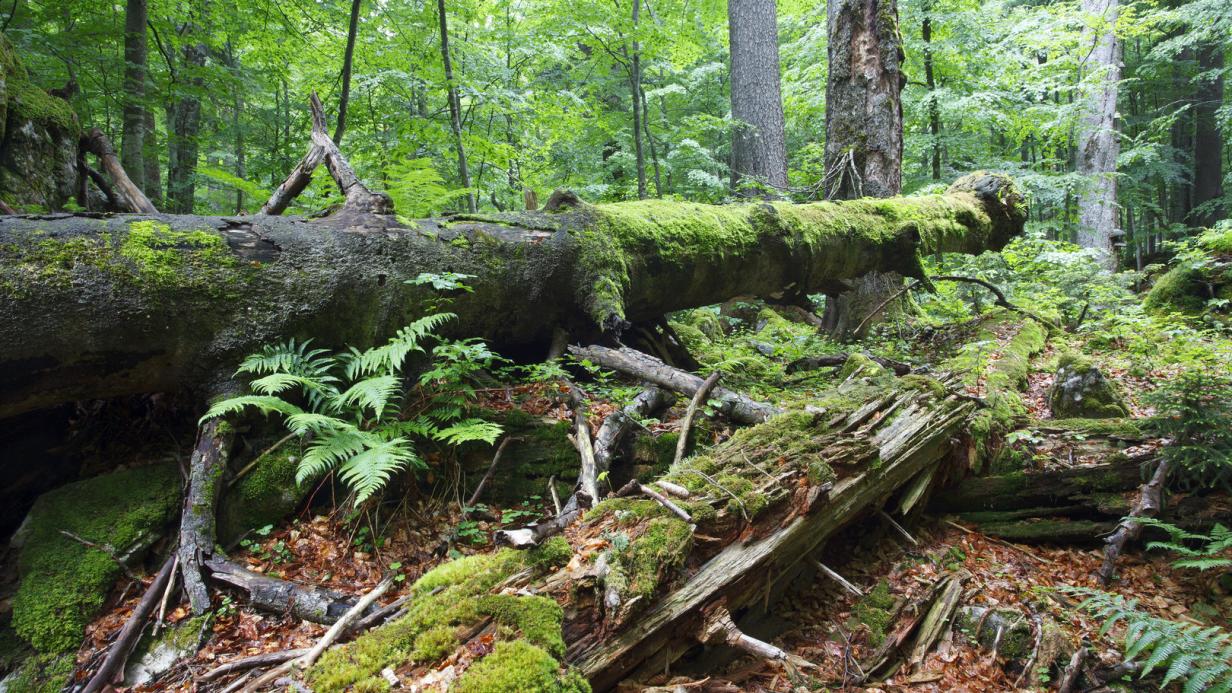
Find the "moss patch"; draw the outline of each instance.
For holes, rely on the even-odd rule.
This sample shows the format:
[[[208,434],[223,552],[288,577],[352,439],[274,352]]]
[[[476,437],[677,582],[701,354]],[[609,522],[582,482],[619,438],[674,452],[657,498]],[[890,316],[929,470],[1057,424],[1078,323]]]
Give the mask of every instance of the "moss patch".
[[[180,477],[175,465],[160,465],[113,473],[70,484],[40,497],[31,511],[18,564],[22,579],[13,603],[13,624],[15,631],[40,652],[50,654],[72,652],[80,645],[85,625],[97,614],[120,571],[113,559],[101,551],[87,547],[61,534],[61,529],[98,544],[111,545],[120,556],[143,548],[161,533],[179,505]]]
[[[70,653],[54,655],[36,655],[27,659],[16,671],[13,678],[8,679],[8,690],[12,693],[60,693],[68,684],[75,666],[75,657]]]
[[[295,477],[298,462],[291,450],[283,449],[269,455],[262,460],[223,495],[218,514],[218,540],[225,546],[238,539],[247,531],[277,522],[298,507],[310,489],[297,485]]]
[[[692,548],[693,533],[688,524],[677,518],[660,517],[650,520],[642,533],[623,550],[615,552],[612,568],[607,580],[608,585],[615,586],[622,596],[651,598],[656,595],[668,576],[682,566]]]
[[[893,612],[896,602],[889,590],[889,583],[883,579],[854,606],[853,614],[856,620],[868,629],[870,643],[874,646],[879,646],[884,640],[890,625],[894,616]]]
[[[578,673],[560,677],[558,661],[542,649],[524,641],[503,641],[497,643],[492,653],[469,668],[452,689],[460,693],[521,693],[525,691],[560,692],[590,692],[590,686]]]
[[[78,134],[80,129],[75,112],[67,102],[60,98],[52,96],[41,88],[23,79],[17,79],[7,83],[9,113],[20,122],[31,121],[48,126],[55,126],[72,135]]]
[[[559,551],[545,547],[548,553],[537,557],[512,550],[470,556],[443,564],[421,577],[411,588],[412,595],[408,614],[399,620],[364,635],[348,645],[327,652],[307,674],[308,681],[316,691],[363,690],[381,686],[380,670],[389,666],[396,667],[407,661],[429,664],[453,651],[461,643],[461,635],[485,618],[491,617],[497,625],[498,644],[515,641],[542,653],[551,663],[552,681],[559,682],[569,680],[569,673],[562,674],[558,658],[563,657],[564,645],[561,635],[562,610],[554,601],[545,597],[495,594],[489,592],[511,575],[529,566],[554,562]],[[499,661],[480,670],[498,668],[518,682],[522,676]],[[547,671],[547,666],[534,670],[541,674]],[[493,655],[489,655],[471,668],[477,667]]]

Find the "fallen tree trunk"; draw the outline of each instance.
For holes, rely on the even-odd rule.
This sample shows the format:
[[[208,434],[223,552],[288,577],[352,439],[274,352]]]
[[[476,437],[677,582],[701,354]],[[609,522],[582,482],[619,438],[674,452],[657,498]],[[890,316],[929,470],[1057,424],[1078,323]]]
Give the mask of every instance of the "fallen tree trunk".
[[[1066,543],[1089,544],[1103,543],[1110,534],[1114,535],[1139,501],[1144,480],[1142,463],[1126,459],[1120,462],[1033,473],[1021,472],[983,477],[971,477],[937,495],[928,507],[931,512],[955,514],[961,521],[975,526],[983,533],[1009,540],[1032,543]],[[1218,522],[1227,523],[1232,517],[1232,499],[1221,493],[1177,494],[1159,515],[1160,519],[1195,531],[1209,528]]]
[[[619,331],[627,321],[650,321],[670,311],[719,302],[734,295],[775,296],[785,291],[814,292],[875,270],[919,275],[918,255],[942,252],[980,252],[1001,247],[1022,228],[1026,210],[1012,182],[1002,175],[976,174],[960,180],[945,195],[802,205],[764,203],[722,207],[657,201],[564,207],[558,211],[455,216],[400,225],[393,216],[350,212],[316,221],[261,215],[248,217],[43,215],[0,217],[0,418],[73,400],[172,390],[205,384],[263,344],[289,337],[315,337],[319,345],[368,345],[387,336],[421,311],[428,290],[404,283],[424,272],[464,272],[474,291],[456,299],[454,334],[484,337],[503,347],[543,347],[559,326],[580,338]]]

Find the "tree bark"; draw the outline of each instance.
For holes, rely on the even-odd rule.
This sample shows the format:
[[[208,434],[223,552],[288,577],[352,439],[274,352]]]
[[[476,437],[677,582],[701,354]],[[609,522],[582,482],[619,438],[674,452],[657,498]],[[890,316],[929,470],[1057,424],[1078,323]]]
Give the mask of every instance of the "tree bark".
[[[200,73],[206,62],[207,48],[203,43],[191,43],[183,47],[180,71],[187,86],[171,107],[170,139],[169,146],[173,151],[169,158],[167,197],[169,211],[182,214],[191,214],[194,208],[196,171],[199,149],[199,137],[201,121],[201,103],[198,94],[204,87],[204,80]],[[190,35],[196,30],[189,28]]]
[[[1205,204],[1221,198],[1223,194],[1222,181],[1223,177],[1222,160],[1224,151],[1222,134],[1218,126],[1217,113],[1224,101],[1224,79],[1222,73],[1224,65],[1224,45],[1214,44],[1200,49],[1198,53],[1199,72],[1210,73],[1198,83],[1194,112],[1195,126],[1193,184],[1193,204],[1195,209],[1190,222],[1198,226],[1211,226],[1217,220],[1226,216],[1227,210],[1201,208]]]
[[[775,0],[728,0],[729,38],[731,57],[731,102],[733,126],[733,184],[737,185],[742,177],[783,191],[787,186],[787,162],[784,117],[780,87],[780,70]]]
[[[933,28],[932,17],[933,6],[931,1],[925,4],[925,14],[922,24],[922,38],[924,45],[924,55],[925,84],[928,92],[928,103],[927,108],[929,120],[930,144],[929,155],[932,179],[936,181],[941,181],[941,121],[938,103],[937,86],[935,74],[934,53],[932,43],[932,32]]]
[[[1116,163],[1119,152],[1119,141],[1117,137],[1116,111],[1120,68],[1120,46],[1115,31],[1118,14],[1118,0],[1082,0],[1082,14],[1093,18],[1095,25],[1084,28],[1082,46],[1091,46],[1086,64],[1094,82],[1081,123],[1077,159],[1077,172],[1089,178],[1088,188],[1079,198],[1079,225],[1077,240],[1080,246],[1099,250],[1103,266],[1114,270],[1117,264],[1113,244],[1118,226]]]
[[[901,89],[906,81],[901,69],[903,57],[896,0],[834,0],[827,5],[829,44],[829,70],[826,93],[826,137],[825,160],[827,199],[852,199],[862,197],[887,197],[899,194],[901,189],[902,131]]]
[[[445,0],[437,0],[440,36],[440,46],[447,89],[447,95],[451,129],[457,154],[459,175],[463,187],[470,189],[472,185],[462,131],[460,98],[455,80],[449,45],[448,22]],[[477,196],[473,190],[468,190],[467,197],[468,210],[472,213],[477,212]]]
[[[340,145],[346,126],[347,107],[349,103],[354,50],[357,37],[358,23],[362,0],[352,0],[346,45],[344,53],[344,61],[342,71],[342,84],[336,125],[332,141]]]
[[[1008,177],[980,174],[957,181],[947,194],[870,202],[715,206],[687,203],[582,204],[557,211],[422,220],[406,228],[389,215],[344,212],[316,221],[260,215],[239,218],[184,216],[7,216],[0,218],[0,418],[73,400],[172,390],[207,384],[262,345],[291,337],[314,337],[321,346],[368,345],[384,339],[420,312],[428,291],[405,284],[423,272],[471,273],[474,291],[455,299],[453,334],[485,337],[503,348],[535,348],[540,354],[558,326],[581,339],[601,333],[618,334],[627,321],[651,321],[670,311],[717,303],[734,296],[775,296],[789,288],[810,293],[874,270],[919,275],[918,254],[997,250],[1022,230],[1026,209]]]
[[[832,0],[827,6],[829,45],[829,68],[826,96],[825,190],[827,199],[854,199],[862,197],[890,197],[900,193],[903,144],[901,92],[906,80],[902,72],[903,55],[896,0]],[[823,326],[835,338],[846,339],[863,316],[902,285],[900,275],[878,273],[856,279],[836,291],[828,291]]]
[[[145,154],[144,138],[146,127],[145,98],[147,50],[146,25],[148,14],[147,0],[127,0],[125,14],[124,55],[125,59],[124,82],[124,99],[122,114],[121,162],[136,186],[144,192]]]

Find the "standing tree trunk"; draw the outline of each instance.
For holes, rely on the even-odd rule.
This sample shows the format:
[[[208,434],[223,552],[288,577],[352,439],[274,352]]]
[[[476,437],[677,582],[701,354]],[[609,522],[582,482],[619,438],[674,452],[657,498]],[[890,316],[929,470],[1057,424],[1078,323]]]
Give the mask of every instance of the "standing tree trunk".
[[[1119,143],[1116,130],[1116,112],[1120,64],[1120,46],[1114,30],[1118,14],[1118,0],[1082,0],[1083,15],[1094,18],[1094,25],[1084,28],[1082,46],[1092,46],[1087,61],[1093,84],[1086,111],[1081,123],[1077,157],[1077,171],[1090,179],[1088,189],[1079,199],[1079,224],[1077,239],[1079,246],[1100,250],[1103,264],[1109,269],[1115,269],[1116,261],[1112,239],[1117,236],[1118,219],[1117,208],[1116,160],[1119,154]]]
[[[347,39],[344,55],[344,60],[342,72],[342,85],[339,103],[337,120],[333,138],[334,142],[340,146],[345,131],[347,110],[350,94],[354,49],[357,37],[358,21],[362,0],[353,0],[350,15]],[[442,19],[442,29],[444,26],[444,19]],[[448,57],[445,61],[448,65]]]
[[[633,134],[638,192],[638,199],[646,199],[647,193],[645,158],[643,142],[643,117],[641,79],[641,62],[640,43],[635,37],[632,43],[632,54],[630,60],[630,83],[632,100],[633,122]],[[641,0],[632,0],[632,31],[636,37],[639,25]]]
[[[922,23],[922,38],[924,45],[924,60],[925,82],[928,93],[928,110],[930,138],[930,154],[931,174],[934,181],[941,181],[941,143],[940,139],[941,125],[935,74],[934,55],[932,43],[932,1],[925,4],[925,16]]]
[[[196,170],[199,148],[198,138],[201,124],[201,103],[199,95],[204,88],[204,80],[200,73],[205,64],[208,48],[202,43],[191,43],[183,47],[181,71],[183,91],[170,109],[172,118],[170,125],[171,134],[169,146],[173,153],[170,157],[167,190],[169,211],[177,213],[191,213],[194,207]],[[188,34],[194,33],[194,28],[189,27]]]
[[[447,94],[451,128],[457,153],[459,174],[463,186],[468,189],[467,198],[468,211],[473,213],[477,211],[477,198],[474,190],[469,190],[472,186],[462,134],[461,109],[457,87],[455,82],[449,47],[448,26],[445,0],[437,0],[440,34],[440,43],[445,77],[447,85]]]
[[[1195,210],[1191,214],[1191,223],[1198,226],[1209,226],[1222,216],[1219,209],[1202,208],[1202,205],[1222,197],[1222,170],[1223,140],[1217,124],[1216,113],[1223,104],[1224,95],[1222,70],[1224,65],[1224,47],[1217,43],[1200,49],[1197,56],[1199,72],[1207,74],[1199,82],[1195,107],[1194,169],[1193,174],[1193,203]]]
[[[901,94],[905,79],[901,69],[903,57],[895,0],[832,0],[828,3],[829,63],[826,116],[825,183],[827,199],[853,199],[863,197],[890,197],[900,193],[903,144]],[[841,339],[891,293],[901,287],[901,276],[872,274],[847,284],[847,291],[828,292],[823,327]]]
[[[143,142],[144,191],[148,199],[158,208],[162,208],[162,191],[159,144],[154,113],[146,108],[143,112],[144,132]]]
[[[783,191],[787,186],[787,165],[784,117],[780,88],[780,73],[775,0],[728,0],[729,38],[731,57],[731,103],[733,124],[733,185],[738,185],[742,176]]]
[[[144,157],[145,153],[144,137],[146,126],[144,103],[146,79],[147,46],[146,27],[148,12],[147,0],[127,0],[125,13],[124,55],[125,59],[124,82],[124,99],[122,114],[121,162],[134,184],[144,192],[146,187],[144,179],[145,167]]]

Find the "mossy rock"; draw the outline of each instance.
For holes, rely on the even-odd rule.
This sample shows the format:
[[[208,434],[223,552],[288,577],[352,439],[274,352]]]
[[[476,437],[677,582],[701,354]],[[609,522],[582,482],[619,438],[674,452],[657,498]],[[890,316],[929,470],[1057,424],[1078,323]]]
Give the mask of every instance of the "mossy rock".
[[[1049,393],[1049,404],[1053,417],[1058,419],[1085,418],[1101,419],[1125,417],[1129,415],[1128,407],[1114,385],[1090,359],[1076,353],[1067,353],[1060,358],[1054,383]]]
[[[66,688],[75,667],[75,656],[71,653],[64,654],[36,655],[27,659],[14,671],[0,681],[0,693],[59,693]]]
[[[547,481],[555,475],[557,482],[557,490],[562,498],[567,496],[578,475],[577,451],[569,441],[573,423],[530,415],[516,408],[504,413],[481,412],[480,417],[500,423],[511,440],[501,458],[497,472],[484,489],[483,501],[503,504],[524,502],[531,496],[547,497]],[[462,452],[462,463],[471,487],[465,491],[469,494],[488,469],[495,451],[495,446],[474,443],[466,446]]]
[[[168,671],[178,662],[195,654],[209,634],[212,617],[209,613],[201,616],[186,619],[167,628],[156,637],[149,633],[140,641],[129,658],[124,672],[124,686],[133,687],[149,683]]]
[[[78,176],[76,165],[77,147],[80,131],[76,114],[67,102],[51,95],[32,82],[12,47],[4,38],[0,36],[0,139],[5,145],[0,151],[0,196],[10,204],[23,209],[59,209],[74,195]]]
[[[887,375],[888,371],[883,367],[862,353],[853,353],[848,356],[838,374],[839,381],[854,377],[865,377],[878,378]]]
[[[102,608],[109,591],[122,570],[110,556],[63,535],[64,530],[93,543],[112,547],[117,555],[135,563],[164,530],[180,505],[181,478],[175,465],[165,464],[115,472],[67,485],[38,498],[15,540],[21,545],[18,560],[21,582],[13,601],[13,627],[20,636],[45,655],[72,652],[80,645],[85,627]]]
[[[251,530],[276,523],[298,508],[310,490],[310,486],[297,484],[295,476],[298,460],[291,450],[280,450],[259,461],[256,466],[223,494],[218,513],[218,541],[226,547]]]

